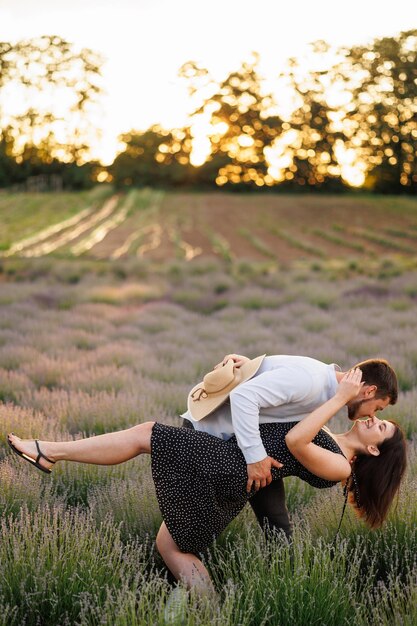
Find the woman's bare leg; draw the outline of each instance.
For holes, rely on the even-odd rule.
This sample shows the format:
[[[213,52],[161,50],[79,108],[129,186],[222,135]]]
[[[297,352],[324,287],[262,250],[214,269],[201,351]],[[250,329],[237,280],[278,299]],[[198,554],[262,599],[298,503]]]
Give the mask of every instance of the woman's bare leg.
[[[151,452],[150,443],[152,428],[155,422],[146,422],[128,429],[91,437],[74,441],[58,442],[39,441],[39,445],[42,452],[49,459],[54,462],[62,460],[103,465],[112,465],[122,463],[140,454]],[[36,460],[38,454],[34,440],[23,440],[12,434],[8,438],[19,451]],[[49,469],[52,464],[41,458],[40,463]]]
[[[183,581],[189,589],[195,589],[200,595],[215,595],[214,587],[207,570],[201,561],[195,554],[181,552],[172,537],[164,521],[159,530],[156,540],[156,546],[167,566],[177,580]]]

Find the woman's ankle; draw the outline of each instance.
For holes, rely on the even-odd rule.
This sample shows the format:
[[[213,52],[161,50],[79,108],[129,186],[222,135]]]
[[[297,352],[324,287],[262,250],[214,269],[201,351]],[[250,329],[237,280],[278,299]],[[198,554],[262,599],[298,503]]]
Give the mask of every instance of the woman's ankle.
[[[61,459],[57,455],[56,446],[55,442],[41,441],[39,440],[38,442],[42,455],[47,458],[50,462],[55,463]]]

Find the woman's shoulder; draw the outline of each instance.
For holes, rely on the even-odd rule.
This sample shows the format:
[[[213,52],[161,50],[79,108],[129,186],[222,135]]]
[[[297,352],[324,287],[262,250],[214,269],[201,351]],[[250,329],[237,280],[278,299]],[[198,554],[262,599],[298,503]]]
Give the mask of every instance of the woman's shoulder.
[[[327,426],[323,426],[312,441],[321,447],[325,449],[331,450],[333,452],[341,454],[345,456],[343,452],[329,428]]]

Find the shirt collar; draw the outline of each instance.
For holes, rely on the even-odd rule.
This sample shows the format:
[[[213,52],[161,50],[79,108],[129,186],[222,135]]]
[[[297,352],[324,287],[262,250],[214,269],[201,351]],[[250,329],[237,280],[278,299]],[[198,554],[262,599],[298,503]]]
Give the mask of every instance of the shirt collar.
[[[329,365],[328,374],[328,381],[329,397],[333,397],[334,396],[336,392],[338,387],[338,383],[336,375],[336,371],[341,371],[341,369],[339,365],[335,363],[333,363]]]

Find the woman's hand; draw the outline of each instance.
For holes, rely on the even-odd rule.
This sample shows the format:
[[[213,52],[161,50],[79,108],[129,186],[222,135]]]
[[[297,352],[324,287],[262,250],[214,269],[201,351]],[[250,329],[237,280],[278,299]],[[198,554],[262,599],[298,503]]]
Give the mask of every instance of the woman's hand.
[[[362,372],[360,368],[354,368],[356,369],[349,370],[343,377],[340,383],[337,391],[335,395],[346,403],[356,398],[361,390],[365,382],[361,382],[362,376]]]
[[[218,369],[216,368],[223,367],[231,358],[234,362],[234,367],[238,368],[240,367],[246,362],[250,360],[249,358],[241,355],[235,354],[227,354],[221,362],[216,365],[213,369]]]

